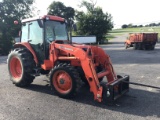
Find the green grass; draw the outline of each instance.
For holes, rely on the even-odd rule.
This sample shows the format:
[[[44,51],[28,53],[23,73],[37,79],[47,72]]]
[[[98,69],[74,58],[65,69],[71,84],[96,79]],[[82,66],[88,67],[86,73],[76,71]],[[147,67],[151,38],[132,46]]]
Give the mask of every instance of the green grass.
[[[139,28],[131,28],[119,29],[115,29],[109,32],[106,36],[108,40],[109,40],[116,37],[117,36],[118,36],[131,33],[137,33],[148,32],[153,33],[154,32],[158,33],[158,37],[160,40],[160,27],[143,27]]]

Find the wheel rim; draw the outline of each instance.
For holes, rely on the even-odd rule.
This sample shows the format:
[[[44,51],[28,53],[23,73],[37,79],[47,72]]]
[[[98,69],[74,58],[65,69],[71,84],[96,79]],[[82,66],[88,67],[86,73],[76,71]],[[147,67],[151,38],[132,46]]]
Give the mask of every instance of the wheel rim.
[[[57,91],[62,94],[66,94],[66,93],[70,92],[70,91],[72,88],[72,80],[70,76],[67,72],[61,70],[56,72],[55,72],[52,79],[53,83],[54,86]]]
[[[19,59],[15,57],[12,57],[10,63],[10,72],[13,78],[14,77],[16,79],[17,79],[21,78],[22,74],[22,68],[21,63]]]

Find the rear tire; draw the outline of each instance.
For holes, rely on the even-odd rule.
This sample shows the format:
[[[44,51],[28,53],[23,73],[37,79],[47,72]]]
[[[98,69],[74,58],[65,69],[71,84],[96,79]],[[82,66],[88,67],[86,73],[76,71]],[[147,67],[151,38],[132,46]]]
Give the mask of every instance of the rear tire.
[[[146,46],[145,43],[141,43],[141,48],[142,50],[146,50]]]
[[[134,49],[137,50],[141,50],[142,49],[142,45],[139,41],[138,43],[135,43]]]
[[[135,51],[136,50],[138,49],[138,43],[135,43],[133,47]]]
[[[35,62],[34,62],[32,54],[25,48],[15,48],[15,49],[11,51],[11,52],[8,56],[8,69],[10,77],[10,78],[13,83],[14,84],[19,87],[25,87],[30,85],[33,81],[35,77],[32,75],[31,74],[33,73],[33,69],[35,66]]]
[[[74,67],[68,64],[65,63],[61,63],[59,64],[52,69],[50,73],[50,82],[52,89],[59,97],[66,98],[70,98],[74,97],[81,86],[81,80],[77,71]]]
[[[141,50],[143,49],[142,44],[143,43],[138,42],[140,43],[136,43],[138,44],[138,48],[136,49]]]
[[[150,50],[151,48],[151,46],[147,45],[145,45],[145,50]]]
[[[151,45],[151,48],[149,49],[154,50],[155,49],[155,45]]]

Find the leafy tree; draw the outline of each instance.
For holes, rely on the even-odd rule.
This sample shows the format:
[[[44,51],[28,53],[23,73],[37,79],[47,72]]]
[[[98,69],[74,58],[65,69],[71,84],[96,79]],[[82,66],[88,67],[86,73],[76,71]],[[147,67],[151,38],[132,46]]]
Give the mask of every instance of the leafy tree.
[[[20,25],[14,25],[14,20],[22,21],[21,20],[23,19],[31,16],[31,12],[32,10],[31,5],[33,4],[34,0],[3,0],[2,4],[1,2],[0,5],[0,37],[0,42],[1,48],[3,53],[6,54],[8,53],[12,45],[12,44],[14,37],[18,36],[18,32],[20,29]]]
[[[122,28],[128,28],[128,25],[124,24],[123,26],[122,24]]]
[[[97,39],[97,43],[102,41],[103,40],[104,40],[106,33],[113,28],[112,16],[110,14],[106,13],[104,13],[101,7],[95,7],[95,3],[91,2],[92,3],[85,1],[83,1],[80,6],[82,7],[86,7],[87,11],[86,13],[85,13],[81,11],[77,11],[76,17],[77,23],[77,27],[78,29],[77,34],[82,35],[96,35]]]
[[[157,26],[159,25],[155,23],[150,23],[149,25],[150,27]]]
[[[48,8],[48,14],[53,15],[60,16],[61,17],[65,17],[65,11],[66,13],[65,8],[66,7],[62,2],[58,2],[54,1],[55,2],[52,2]]]
[[[148,23],[146,26],[145,24],[145,27],[149,27]]]
[[[138,27],[143,27],[143,25],[139,25]]]
[[[66,7],[62,2],[58,2],[54,1],[49,5],[48,10],[48,14],[58,16],[66,19],[66,20],[69,25],[70,28],[73,23],[74,18],[75,14],[75,12],[74,8],[70,7]]]
[[[132,28],[133,26],[133,24],[131,22],[129,25],[128,23],[128,28]]]
[[[131,26],[134,28],[139,27],[136,25]]]

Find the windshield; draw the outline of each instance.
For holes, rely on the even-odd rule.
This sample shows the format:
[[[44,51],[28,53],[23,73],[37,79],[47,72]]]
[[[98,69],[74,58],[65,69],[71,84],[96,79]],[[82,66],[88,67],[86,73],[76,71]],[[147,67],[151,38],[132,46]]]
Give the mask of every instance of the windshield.
[[[65,22],[51,21],[46,21],[45,24],[45,39],[51,42],[51,41],[56,40],[67,40],[68,39],[68,35],[67,34]]]

